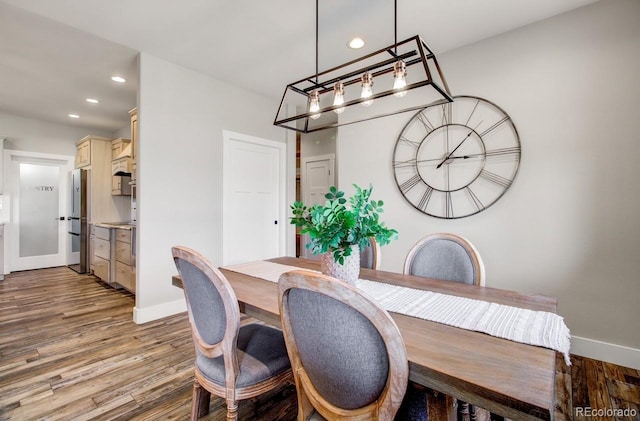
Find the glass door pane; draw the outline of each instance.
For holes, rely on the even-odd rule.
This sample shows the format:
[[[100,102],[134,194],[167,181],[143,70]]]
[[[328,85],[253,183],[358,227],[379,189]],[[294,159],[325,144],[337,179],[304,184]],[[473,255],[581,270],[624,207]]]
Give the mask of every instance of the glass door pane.
[[[38,256],[55,254],[59,253],[59,184],[60,170],[58,166],[25,163],[20,163],[19,174],[19,193],[20,197],[19,220],[20,245],[19,256],[24,257]]]

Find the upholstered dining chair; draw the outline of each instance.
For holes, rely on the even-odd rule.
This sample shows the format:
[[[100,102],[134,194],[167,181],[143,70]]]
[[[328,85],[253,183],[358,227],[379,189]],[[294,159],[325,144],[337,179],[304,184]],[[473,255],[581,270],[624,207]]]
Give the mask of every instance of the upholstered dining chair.
[[[404,265],[404,273],[419,276],[474,285],[485,286],[485,272],[484,265],[479,253],[469,240],[459,235],[448,233],[435,233],[426,236],[417,242],[408,253]],[[459,419],[476,419],[476,407],[460,400],[457,401]]]
[[[388,313],[372,300],[356,288],[334,278],[308,271],[296,270],[282,274],[279,279],[278,294],[282,326],[295,380],[298,399],[298,420],[392,420],[401,404],[405,393],[408,380],[408,364],[404,342],[395,323]]]
[[[172,248],[173,257],[183,284],[192,336],[195,346],[195,375],[191,419],[195,420],[208,413],[211,393],[226,400],[227,420],[237,420],[238,400],[254,397],[288,382],[293,382],[291,369],[282,332],[276,329],[259,324],[247,324],[240,327],[240,316],[239,307],[235,293],[224,275],[199,253],[191,249],[177,246]]]
[[[377,269],[380,263],[380,249],[374,237],[370,237],[369,240],[369,246],[360,249],[360,267],[363,268],[373,269]]]
[[[434,233],[426,236],[417,242],[408,253],[404,265],[404,273],[413,275],[469,284],[484,286],[485,280],[485,271],[483,262],[476,248],[464,237],[450,233]]]

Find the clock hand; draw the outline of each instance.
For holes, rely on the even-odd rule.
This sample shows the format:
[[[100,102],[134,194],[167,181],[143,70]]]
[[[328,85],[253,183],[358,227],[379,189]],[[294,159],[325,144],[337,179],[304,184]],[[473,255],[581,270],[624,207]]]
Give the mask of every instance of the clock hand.
[[[479,126],[482,122],[481,120],[475,128],[470,130],[469,132],[449,154],[436,166],[436,169],[439,169],[444,163],[448,161],[453,153],[462,145]]]
[[[461,159],[468,159],[476,155],[465,155],[463,156],[450,156],[449,155],[448,160]]]

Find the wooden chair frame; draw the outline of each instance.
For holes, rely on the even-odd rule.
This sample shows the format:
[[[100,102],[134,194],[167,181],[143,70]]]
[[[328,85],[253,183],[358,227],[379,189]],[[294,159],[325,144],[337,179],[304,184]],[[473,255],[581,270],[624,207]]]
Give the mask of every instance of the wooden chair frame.
[[[404,274],[409,274],[412,262],[419,250],[428,242],[436,240],[449,240],[458,244],[464,248],[470,257],[474,268],[474,285],[481,286],[485,286],[485,270],[483,262],[478,251],[472,243],[464,237],[456,234],[448,233],[434,233],[426,236],[421,239],[411,248],[406,257],[403,270]],[[475,407],[465,402],[458,400],[458,418],[462,420],[476,420]]]
[[[231,286],[224,275],[209,262],[203,255],[187,247],[177,246],[172,248],[173,260],[182,259],[192,264],[202,271],[214,285],[221,297],[224,304],[226,319],[225,332],[221,341],[215,344],[209,344],[201,336],[197,329],[190,305],[186,288],[183,289],[185,294],[190,325],[195,347],[204,355],[209,358],[223,357],[225,369],[225,386],[221,386],[206,379],[196,366],[192,405],[191,421],[209,413],[210,394],[224,398],[227,406],[227,420],[237,420],[238,400],[255,397],[284,384],[293,382],[292,373],[290,369],[256,384],[241,388],[236,388],[236,380],[239,373],[239,367],[237,353],[237,342],[240,325],[240,312],[237,298]]]
[[[405,346],[398,328],[390,315],[370,298],[356,288],[336,279],[310,271],[296,270],[282,274],[279,280],[278,295],[282,326],[296,386],[298,398],[298,421],[307,420],[314,410],[328,420],[392,420],[401,404],[406,391],[409,370]],[[288,292],[294,287],[324,294],[355,309],[368,318],[378,331],[385,343],[389,361],[389,371],[385,387],[376,401],[364,407],[351,410],[336,407],[322,397],[310,380],[301,362],[295,338],[292,333],[288,307]]]
[[[469,240],[462,236],[450,233],[434,233],[424,237],[415,244],[409,251],[405,260],[403,272],[405,274],[409,274],[411,265],[418,251],[427,243],[434,240],[450,240],[462,246],[467,252],[471,258],[474,269],[474,284],[480,286],[485,286],[485,270],[483,262],[478,251]]]
[[[373,258],[372,261],[372,268],[370,269],[377,270],[380,264],[381,260],[381,256],[380,247],[374,237],[370,237],[369,240]]]

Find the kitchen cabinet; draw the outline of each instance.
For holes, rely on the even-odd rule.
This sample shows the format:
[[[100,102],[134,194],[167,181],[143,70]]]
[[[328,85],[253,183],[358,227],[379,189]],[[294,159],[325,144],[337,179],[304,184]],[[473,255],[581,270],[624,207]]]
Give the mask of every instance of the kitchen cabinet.
[[[132,152],[131,156],[133,161],[136,162],[137,158],[138,134],[138,115],[137,108],[133,108],[133,109],[129,111],[131,124],[131,138]]]
[[[82,168],[96,164],[100,166],[105,162],[110,161],[112,139],[97,136],[89,135],[77,142],[76,146],[75,169]]]
[[[131,196],[131,187],[129,183],[132,177],[126,176],[112,176],[112,180],[111,195],[114,196]]]
[[[129,291],[135,293],[136,288],[135,241],[133,236],[134,228],[127,224],[105,223],[100,223],[91,226],[91,268],[94,274],[103,281],[115,287],[123,287]]]
[[[131,196],[131,187],[129,183],[131,180],[131,150],[132,148],[130,139],[117,138],[112,141],[112,161],[111,165],[112,181],[111,196]]]
[[[136,286],[135,257],[132,248],[132,230],[120,229],[115,229],[115,282],[135,294]]]
[[[95,276],[107,283],[112,283],[111,276],[111,229],[92,225],[90,239],[91,245],[90,249],[91,251],[90,266]]]
[[[135,183],[137,179],[137,173],[136,175],[137,167],[138,143],[138,117],[137,108],[133,108],[133,109],[129,111],[131,124],[131,181]]]
[[[112,196],[112,191],[114,187],[112,173],[112,160],[113,146],[112,139],[90,135],[77,142],[76,167],[89,170],[90,177],[88,178],[87,195],[88,199],[86,216],[89,223],[94,223],[102,221],[118,221],[129,220],[130,208],[130,200]],[[123,145],[128,143],[123,141]]]
[[[90,139],[82,140],[76,147],[75,167],[76,169],[85,167],[91,164],[91,143]]]

